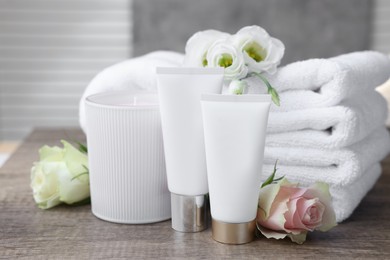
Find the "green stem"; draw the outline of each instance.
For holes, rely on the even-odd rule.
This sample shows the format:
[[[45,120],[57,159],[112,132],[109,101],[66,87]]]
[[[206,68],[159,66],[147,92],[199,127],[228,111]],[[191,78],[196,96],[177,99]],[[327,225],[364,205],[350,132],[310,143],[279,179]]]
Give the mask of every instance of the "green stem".
[[[277,92],[271,85],[267,79],[262,75],[260,73],[252,72],[252,74],[257,76],[264,82],[267,87],[268,94],[270,94],[273,102],[274,102],[275,105],[280,106],[280,100],[279,96]]]

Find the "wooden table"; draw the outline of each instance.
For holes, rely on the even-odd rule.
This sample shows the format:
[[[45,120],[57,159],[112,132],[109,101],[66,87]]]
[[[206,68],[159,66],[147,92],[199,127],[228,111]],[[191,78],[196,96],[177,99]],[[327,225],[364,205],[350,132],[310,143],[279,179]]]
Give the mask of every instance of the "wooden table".
[[[81,206],[59,206],[49,210],[41,210],[35,206],[29,185],[32,162],[38,160],[38,149],[45,144],[59,146],[59,139],[74,140],[86,140],[79,129],[59,130],[38,129],[32,133],[0,170],[0,258],[11,259],[18,257],[22,258],[67,259],[125,258],[140,259],[184,259],[251,259],[322,258],[355,258],[390,259],[390,156],[383,161],[384,172],[372,191],[364,199],[351,217],[346,221],[327,233],[316,232],[309,235],[308,239],[304,245],[297,245],[287,240],[268,240],[262,237],[249,244],[234,246],[221,244],[211,240],[211,229],[198,233],[180,233],[172,230],[170,221],[146,225],[134,225],[116,224],[103,221],[93,216],[89,205]]]

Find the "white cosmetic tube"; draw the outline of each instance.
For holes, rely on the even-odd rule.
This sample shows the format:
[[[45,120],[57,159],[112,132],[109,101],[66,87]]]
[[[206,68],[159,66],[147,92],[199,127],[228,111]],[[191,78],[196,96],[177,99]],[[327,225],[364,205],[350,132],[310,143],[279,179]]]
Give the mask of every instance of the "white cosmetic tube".
[[[168,186],[171,193],[172,229],[183,232],[198,232],[207,228],[207,215],[208,207],[205,196],[208,192],[207,171],[204,142],[203,122],[200,101],[201,95],[205,93],[221,93],[224,73],[224,68],[157,68],[158,91],[159,95],[167,176]]]
[[[260,178],[262,170],[267,123],[271,99],[270,95],[202,95],[201,101],[203,116],[207,165],[212,221],[212,233],[213,239],[219,242],[230,244],[240,244],[247,243],[253,240],[255,232],[258,200],[261,182]]]

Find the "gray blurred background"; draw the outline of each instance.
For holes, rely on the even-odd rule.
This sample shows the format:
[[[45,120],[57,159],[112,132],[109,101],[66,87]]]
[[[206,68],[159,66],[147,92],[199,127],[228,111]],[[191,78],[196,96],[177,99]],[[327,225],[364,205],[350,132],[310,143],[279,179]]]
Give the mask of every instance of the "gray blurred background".
[[[369,0],[298,0],[201,0],[194,1],[188,0],[165,0],[161,1],[149,0],[134,0],[134,54],[138,55],[146,53],[152,50],[165,49],[183,52],[186,41],[195,32],[207,29],[214,29],[234,33],[244,26],[255,24],[260,25],[264,28],[273,36],[283,41],[287,49],[283,62],[288,63],[298,60],[316,57],[328,57],[347,52],[369,49],[370,45],[370,38],[371,20],[373,1]]]
[[[90,80],[105,67],[125,59],[161,49],[183,52],[187,39],[195,32],[211,28],[233,33],[244,26],[256,24],[262,26],[273,36],[282,40],[286,46],[286,52],[283,64],[315,57],[328,57],[348,52],[371,49],[390,53],[390,1],[382,0],[232,0],[69,0],[0,0],[0,142],[17,141],[22,139],[35,127],[78,127],[78,103],[82,93]]]

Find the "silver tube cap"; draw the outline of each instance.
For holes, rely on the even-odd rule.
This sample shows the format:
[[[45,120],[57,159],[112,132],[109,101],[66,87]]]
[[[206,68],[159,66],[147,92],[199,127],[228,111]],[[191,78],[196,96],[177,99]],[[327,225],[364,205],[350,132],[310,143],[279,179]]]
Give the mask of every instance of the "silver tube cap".
[[[182,232],[199,232],[204,230],[208,228],[209,211],[209,207],[208,200],[206,195],[190,196],[180,195],[171,193],[171,200],[172,222],[172,228],[177,231]]]

